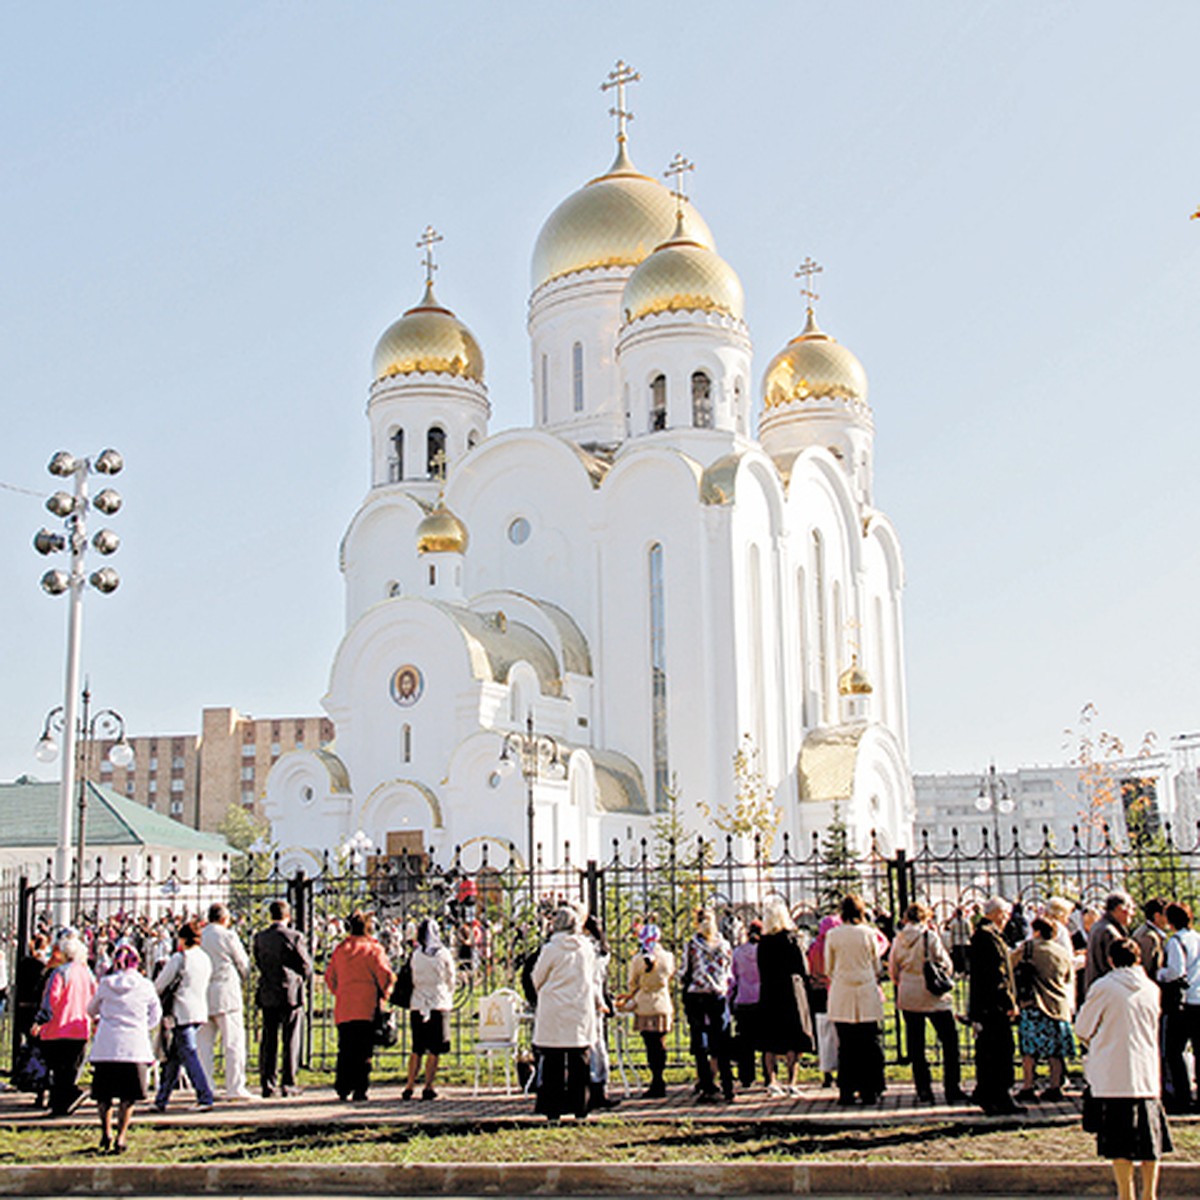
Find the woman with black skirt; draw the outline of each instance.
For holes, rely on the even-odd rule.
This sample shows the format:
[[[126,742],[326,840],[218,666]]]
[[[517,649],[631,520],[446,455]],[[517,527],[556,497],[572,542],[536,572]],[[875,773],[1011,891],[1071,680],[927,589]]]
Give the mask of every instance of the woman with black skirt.
[[[1142,1200],[1156,1200],[1160,1157],[1174,1148],[1160,1099],[1161,1069],[1159,1049],[1160,991],[1142,970],[1139,946],[1129,937],[1113,941],[1108,954],[1113,970],[1093,982],[1076,1019],[1076,1034],[1089,1048],[1084,1069],[1093,1099],[1094,1113],[1085,1112],[1085,1126],[1097,1134],[1097,1154],[1112,1161],[1120,1200],[1134,1199],[1134,1163],[1142,1163]]]

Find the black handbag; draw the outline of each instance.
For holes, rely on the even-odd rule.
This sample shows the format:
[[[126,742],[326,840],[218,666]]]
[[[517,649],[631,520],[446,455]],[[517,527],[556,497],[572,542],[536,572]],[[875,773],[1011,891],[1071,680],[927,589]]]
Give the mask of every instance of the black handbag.
[[[929,957],[928,931],[926,932],[923,941],[925,958],[922,969],[923,976],[926,989],[935,997],[940,997],[950,992],[953,987],[953,981],[949,974],[941,964]]]
[[[39,1093],[45,1091],[49,1085],[49,1072],[43,1057],[40,1045],[36,1040],[30,1039],[23,1042],[17,1052],[11,1079],[13,1086],[17,1091]]]
[[[411,1004],[413,992],[413,976],[411,958],[401,965],[390,998],[390,1003],[394,1006],[400,1008],[408,1008]]]
[[[381,1007],[376,1010],[373,1027],[373,1046],[380,1048],[388,1048],[396,1045],[399,1040],[399,1023],[397,1015],[394,1011],[389,1011]]]
[[[1037,971],[1032,959],[1033,945],[1032,941],[1027,941],[1021,958],[1014,967],[1014,977],[1019,1007],[1028,1007],[1035,1004]]]

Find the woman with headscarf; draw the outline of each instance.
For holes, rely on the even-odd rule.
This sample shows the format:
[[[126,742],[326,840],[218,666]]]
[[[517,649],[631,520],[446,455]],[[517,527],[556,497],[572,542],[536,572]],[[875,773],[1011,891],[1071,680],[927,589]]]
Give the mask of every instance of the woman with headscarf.
[[[618,999],[620,1004],[634,1013],[634,1029],[641,1035],[651,1076],[651,1084],[642,1097],[648,1099],[664,1098],[666,1094],[664,1075],[667,1058],[665,1038],[672,1028],[674,1011],[670,987],[676,968],[674,956],[661,943],[660,928],[649,918],[638,930],[639,952],[631,963],[628,993]]]
[[[620,1102],[609,1097],[606,1090],[609,1079],[609,1057],[607,1043],[607,1018],[611,1014],[613,1002],[608,990],[607,973],[611,957],[609,945],[601,924],[595,913],[589,913],[583,924],[583,932],[591,940],[595,956],[595,993],[597,1009],[597,1037],[589,1052],[589,1110],[594,1111],[616,1108]]]
[[[44,988],[41,1004],[30,1031],[32,1036],[40,1040],[44,1059],[49,1072],[49,1107],[51,1115],[63,1116],[73,1112],[82,1100],[83,1093],[78,1084],[90,1031],[90,1021],[87,1008],[96,988],[95,980],[87,964],[86,945],[74,930],[65,930],[56,941],[56,953],[51,958],[52,969]],[[55,957],[62,960],[55,966]]]
[[[713,910],[704,906],[695,911],[696,932],[685,947],[682,983],[691,1036],[691,1050],[696,1064],[698,1079],[697,1091],[699,1103],[734,1102],[734,1091],[727,997],[732,977],[732,951],[728,941],[720,935]],[[720,1091],[716,1088],[712,1062],[715,1058],[721,1081]]]
[[[830,981],[825,963],[825,945],[829,933],[842,923],[838,914],[830,914],[820,919],[817,935],[807,949],[807,962],[809,975],[811,1008],[818,1045],[818,1065],[823,1076],[822,1087],[829,1087],[833,1085],[837,1061],[837,1035],[835,1026],[828,1016],[828,993]]]
[[[412,1042],[406,1086],[402,1094],[403,1101],[412,1099],[422,1056],[426,1056],[422,1100],[436,1100],[434,1084],[440,1056],[450,1051],[449,1016],[453,1006],[455,967],[453,956],[441,939],[436,921],[426,916],[420,923],[417,932],[417,945],[410,958],[413,986],[410,1008],[410,1023]]]
[[[568,1108],[579,1119],[585,1119],[588,1112],[588,1049],[596,1040],[597,1020],[595,954],[591,940],[580,931],[580,917],[576,909],[565,905],[554,911],[551,937],[539,953],[530,978],[537,995],[533,1042],[540,1056],[536,1111],[555,1123]]]
[[[335,1090],[341,1100],[367,1101],[374,1044],[375,1017],[383,1001],[391,995],[395,979],[383,947],[373,935],[374,915],[356,909],[346,920],[348,934],[332,953],[325,974],[326,985],[335,998],[334,1018],[337,1029],[338,1049],[335,1071]]]
[[[735,1031],[733,1054],[739,1083],[746,1089],[755,1082],[757,1052],[762,1048],[761,1027],[759,1003],[761,992],[758,958],[758,946],[763,930],[762,922],[756,919],[749,923],[746,940],[733,947],[730,1003]]]
[[[113,954],[110,971],[101,979],[88,1006],[88,1014],[98,1022],[90,1055],[93,1071],[91,1094],[97,1105],[101,1124],[100,1152],[123,1153],[127,1147],[127,1137],[135,1104],[147,1097],[149,1065],[155,1060],[150,1034],[161,1018],[161,1006],[155,985],[140,973],[140,957],[132,945],[119,945]],[[118,1108],[115,1139],[111,1111],[115,1102]]]

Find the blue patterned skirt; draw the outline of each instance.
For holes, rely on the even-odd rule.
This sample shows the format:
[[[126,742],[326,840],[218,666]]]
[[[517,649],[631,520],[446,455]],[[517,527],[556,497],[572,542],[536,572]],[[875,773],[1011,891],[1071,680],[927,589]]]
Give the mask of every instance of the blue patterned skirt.
[[[1019,1017],[1019,1044],[1020,1054],[1042,1060],[1054,1057],[1066,1059],[1074,1057],[1076,1050],[1070,1022],[1051,1018],[1037,1008],[1022,1008]]]

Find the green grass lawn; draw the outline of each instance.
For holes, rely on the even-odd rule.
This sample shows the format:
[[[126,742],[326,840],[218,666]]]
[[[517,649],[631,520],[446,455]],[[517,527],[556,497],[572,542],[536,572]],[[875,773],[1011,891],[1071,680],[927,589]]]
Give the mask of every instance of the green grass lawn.
[[[636,1123],[608,1117],[579,1126],[567,1124],[555,1128],[503,1125],[475,1129],[374,1125],[358,1127],[331,1126],[168,1128],[134,1124],[129,1152],[119,1162],[178,1163],[277,1162],[708,1162],[820,1160],[901,1162],[1008,1161],[1054,1162],[1095,1160],[1094,1138],[1076,1127],[995,1130],[972,1127],[951,1121],[851,1131],[822,1131],[753,1123],[701,1125],[686,1121]],[[97,1161],[95,1127],[48,1130],[0,1127],[0,1165]],[[1173,1130],[1177,1149],[1169,1161],[1194,1161],[1200,1158],[1200,1127],[1177,1125]]]

